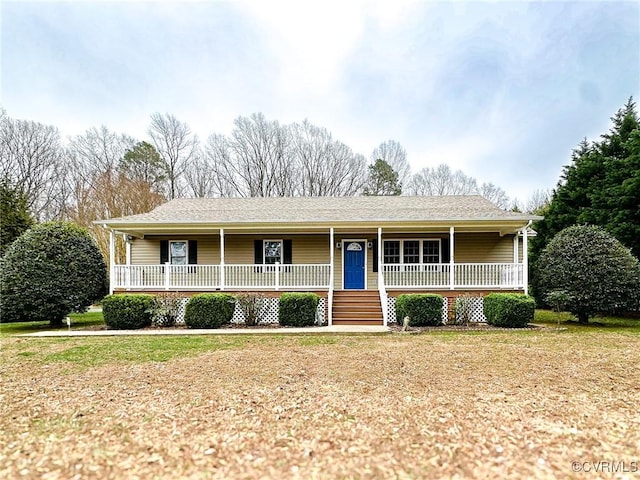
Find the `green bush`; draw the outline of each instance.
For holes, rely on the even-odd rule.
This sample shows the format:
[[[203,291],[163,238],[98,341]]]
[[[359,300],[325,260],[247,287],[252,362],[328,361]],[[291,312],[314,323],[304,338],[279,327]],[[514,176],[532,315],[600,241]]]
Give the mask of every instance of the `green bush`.
[[[107,273],[105,263],[99,249],[87,230],[72,223],[64,222],[50,222],[37,225],[27,231],[11,244],[0,261],[0,317],[2,322],[35,321],[49,321],[52,326],[61,326],[63,318],[71,312],[83,312],[107,293]]]
[[[152,321],[152,312],[154,304],[154,296],[147,294],[120,294],[106,296],[102,302],[102,306],[105,323],[110,329],[138,329],[150,326]]]
[[[535,309],[535,302],[533,298],[527,295],[511,293],[493,293],[484,297],[484,313],[488,324],[500,327],[513,328],[521,328],[526,327],[529,322],[533,322]]]
[[[312,326],[315,322],[317,309],[320,297],[312,293],[283,293],[279,300],[279,325],[297,327]]]
[[[229,323],[233,317],[236,300],[234,295],[218,293],[216,294],[205,293],[192,296],[186,304],[185,313],[185,324],[191,328],[217,328]]]
[[[409,325],[414,327],[421,326],[436,326],[442,324],[443,298],[441,295],[433,294],[405,294],[397,296],[395,305],[397,323],[401,325],[405,316],[409,316]]]
[[[579,225],[564,229],[550,241],[537,262],[539,290],[540,298],[545,298],[554,291],[564,291],[569,296],[563,308],[577,316],[580,323],[587,323],[589,318],[597,313],[615,314],[626,310],[631,311],[640,311],[640,262],[616,239],[600,227]]]

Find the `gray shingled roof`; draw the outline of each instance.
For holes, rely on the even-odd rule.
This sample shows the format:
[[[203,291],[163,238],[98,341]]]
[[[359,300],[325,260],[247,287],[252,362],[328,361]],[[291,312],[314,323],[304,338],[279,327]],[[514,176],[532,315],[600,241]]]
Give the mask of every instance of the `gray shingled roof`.
[[[372,197],[363,196],[359,197],[281,197],[259,198],[218,198],[174,199],[147,213],[95,222],[110,225],[191,224],[251,224],[316,223],[333,222],[342,224],[350,222],[392,222],[485,220],[490,221],[530,220],[540,218],[531,215],[505,211],[480,196],[400,196]]]

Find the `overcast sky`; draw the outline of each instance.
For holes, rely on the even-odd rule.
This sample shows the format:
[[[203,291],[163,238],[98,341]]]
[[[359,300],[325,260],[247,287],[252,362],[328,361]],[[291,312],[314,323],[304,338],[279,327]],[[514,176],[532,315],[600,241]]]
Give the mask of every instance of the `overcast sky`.
[[[571,151],[583,137],[594,139],[609,129],[611,116],[631,97],[640,98],[640,2],[448,2],[358,1],[278,2],[270,0],[215,2],[15,2],[3,0],[1,4],[1,104],[10,116],[55,125],[63,135],[75,135],[100,125],[144,140],[152,112],[170,113],[187,123],[203,140],[211,133],[230,134],[235,118],[261,112],[270,120],[288,123],[305,119],[332,132],[333,136],[368,157],[377,145],[391,138],[406,147],[412,170],[445,163],[483,182],[489,180],[524,201],[534,189],[555,187],[563,165],[569,163]]]

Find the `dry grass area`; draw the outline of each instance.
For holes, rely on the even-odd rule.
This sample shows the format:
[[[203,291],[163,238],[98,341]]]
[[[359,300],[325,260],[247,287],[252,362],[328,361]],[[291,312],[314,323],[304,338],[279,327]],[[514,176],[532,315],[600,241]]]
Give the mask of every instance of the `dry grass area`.
[[[574,473],[571,462],[625,462],[627,472],[640,458],[640,336],[635,332],[560,332],[544,331],[365,336],[271,336],[213,339],[163,361],[144,360],[145,340],[125,338],[2,339],[0,409],[0,478],[72,479],[77,478],[237,478],[386,478],[637,478],[640,473]],[[90,357],[95,346],[133,349],[130,359]]]

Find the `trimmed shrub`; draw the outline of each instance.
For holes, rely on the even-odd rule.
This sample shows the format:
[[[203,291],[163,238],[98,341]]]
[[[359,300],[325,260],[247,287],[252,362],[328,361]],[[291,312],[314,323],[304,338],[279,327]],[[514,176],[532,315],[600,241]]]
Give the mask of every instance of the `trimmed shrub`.
[[[229,323],[233,317],[236,300],[234,295],[218,293],[213,294],[209,293],[193,295],[186,304],[185,313],[185,325],[191,328],[217,328]]]
[[[484,297],[484,313],[488,324],[500,327],[513,328],[521,328],[526,327],[528,323],[533,321],[535,309],[535,302],[533,298],[527,295],[511,293],[493,293]]]
[[[63,318],[71,312],[83,312],[107,293],[107,273],[104,260],[95,242],[87,230],[69,222],[49,222],[36,225],[18,238],[8,247],[0,262],[0,317],[2,322],[37,321],[49,321],[52,326],[61,326]]]
[[[616,314],[626,310],[635,311],[640,310],[640,263],[636,257],[615,238],[600,227],[579,225],[564,229],[550,241],[537,262],[539,290],[540,298],[545,298],[554,291],[564,291],[569,296],[563,308],[576,316],[581,323],[587,323],[589,318],[598,313]]]
[[[312,293],[283,293],[279,300],[279,321],[280,325],[285,326],[297,327],[312,326],[315,322],[317,309],[320,297],[316,294]]]
[[[154,303],[154,296],[147,294],[119,294],[117,295],[109,295],[102,300],[102,306],[105,323],[110,329],[138,329],[150,326],[152,321],[152,311]]]
[[[441,295],[433,294],[405,294],[397,296],[395,304],[396,312],[396,317],[398,324],[402,324],[405,315],[409,317],[409,325],[414,327],[421,326],[437,326],[442,324],[443,298]]]

